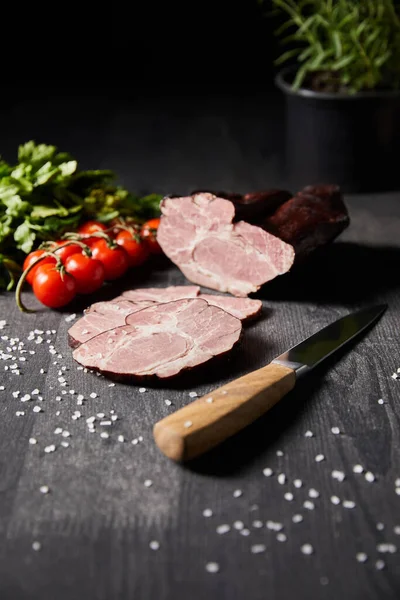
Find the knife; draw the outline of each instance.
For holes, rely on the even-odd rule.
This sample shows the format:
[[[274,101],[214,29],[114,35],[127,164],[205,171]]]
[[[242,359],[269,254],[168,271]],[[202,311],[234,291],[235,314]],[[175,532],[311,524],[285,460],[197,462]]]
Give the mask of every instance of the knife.
[[[218,388],[163,419],[155,424],[153,431],[156,444],[167,457],[179,462],[187,461],[200,455],[217,445],[244,428],[266,412],[295,387],[297,380],[308,373],[328,357],[376,321],[386,311],[387,305],[375,305],[347,315],[335,321],[286,351],[267,365]]]

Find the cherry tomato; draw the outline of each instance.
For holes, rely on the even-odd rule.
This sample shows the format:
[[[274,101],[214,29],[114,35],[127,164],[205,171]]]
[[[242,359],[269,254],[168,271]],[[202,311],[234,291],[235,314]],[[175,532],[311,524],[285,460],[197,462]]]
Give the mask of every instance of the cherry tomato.
[[[74,277],[66,272],[62,273],[51,264],[45,264],[37,269],[33,282],[33,291],[36,297],[46,306],[53,308],[58,308],[67,304],[75,297],[77,289],[77,285]]]
[[[94,292],[102,286],[105,276],[105,270],[103,264],[98,260],[89,257],[81,252],[68,257],[65,263],[65,267],[68,273],[74,277],[76,281],[78,294],[88,294]]]
[[[156,218],[148,221],[143,224],[141,231],[141,237],[145,242],[151,254],[159,254],[163,252],[157,241],[157,232],[160,222],[160,218]]]
[[[53,257],[49,256],[44,258],[34,267],[32,269],[26,277],[26,281],[31,285],[33,284],[33,281],[38,268],[45,264],[55,264],[57,260]],[[46,250],[39,249],[28,254],[24,261],[23,266],[24,271],[34,262],[41,256],[45,254]]]
[[[60,241],[55,242],[54,246],[52,249],[60,258],[64,264],[68,257],[78,253],[82,253],[82,248],[77,244],[71,244],[58,249],[56,247],[65,243],[66,242],[62,240],[58,240]]]
[[[90,233],[91,234],[98,232],[103,232],[107,230],[107,226],[100,222],[92,220],[82,224],[78,229],[78,233],[82,235],[89,236],[82,241],[91,247],[95,243],[100,239],[97,237],[90,237]]]
[[[145,262],[149,255],[149,251],[146,244],[136,235],[127,230],[123,230],[118,233],[116,240],[117,244],[123,247],[127,254],[129,259],[129,263],[130,267],[139,266]]]
[[[102,262],[105,270],[105,280],[114,280],[123,275],[129,266],[129,259],[127,254],[123,248],[117,245],[115,246],[109,246],[106,240],[100,238],[92,247],[92,257]]]

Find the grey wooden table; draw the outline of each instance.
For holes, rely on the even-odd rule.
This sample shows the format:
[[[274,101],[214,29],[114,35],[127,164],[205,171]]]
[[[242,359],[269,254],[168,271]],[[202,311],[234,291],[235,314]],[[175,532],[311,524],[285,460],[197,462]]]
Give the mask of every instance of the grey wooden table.
[[[299,270],[266,286],[259,295],[265,304],[263,318],[247,327],[242,345],[224,362],[178,381],[140,391],[139,387],[116,384],[77,369],[67,344],[68,316],[83,309],[83,302],[62,313],[42,309],[32,315],[20,315],[10,294],[0,296],[0,350],[11,358],[0,362],[0,493],[0,600],[113,600],[184,599],[265,600],[309,599],[382,600],[400,597],[400,561],[396,546],[400,545],[400,489],[396,494],[396,479],[400,478],[399,382],[391,377],[400,365],[400,193],[347,198],[352,224],[340,239]],[[121,106],[116,112],[104,98],[93,113],[91,101],[80,98],[57,98],[51,106],[18,104],[2,108],[1,136],[5,154],[25,139],[52,141],[82,157],[87,166],[106,166],[117,169],[123,181],[135,188],[185,192],[195,187],[235,188],[242,191],[283,184],[277,170],[276,149],[281,138],[275,119],[268,121],[262,107],[221,102],[188,112],[172,103],[166,112],[154,107]],[[356,344],[313,374],[263,419],[190,466],[181,467],[164,458],[153,444],[152,424],[190,401],[189,391],[204,394],[220,384],[259,367],[292,344],[350,310],[376,302],[386,302],[390,307],[379,323]],[[172,266],[158,264],[103,291],[105,296],[114,296],[122,286],[184,284],[183,276]],[[96,432],[89,432],[86,419],[96,415]],[[62,106],[69,108],[66,119],[56,119]],[[207,563],[219,564],[219,572],[207,572]],[[305,543],[313,547],[312,555],[301,551]],[[217,533],[219,525],[230,525],[227,533]],[[117,416],[111,427],[98,424]],[[262,471],[268,467],[274,472],[267,478]],[[354,472],[354,465],[362,465],[363,473]]]

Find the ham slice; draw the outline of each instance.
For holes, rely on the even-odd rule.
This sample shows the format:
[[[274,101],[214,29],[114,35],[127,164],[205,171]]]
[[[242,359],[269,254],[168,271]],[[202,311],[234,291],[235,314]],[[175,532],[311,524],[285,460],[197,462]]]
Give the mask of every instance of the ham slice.
[[[262,302],[259,300],[207,294],[200,294],[199,286],[172,286],[164,288],[144,288],[127,291],[113,300],[95,303],[86,310],[84,316],[73,324],[68,333],[70,347],[74,348],[103,332],[125,324],[127,316],[155,303],[161,303],[186,298],[198,297],[206,301],[211,305],[219,307],[242,321],[254,318],[259,315],[262,309]]]
[[[294,260],[294,250],[292,246],[266,231],[260,228],[242,221],[233,224],[235,209],[232,202],[209,193],[199,193],[189,197],[166,198],[161,202],[162,217],[157,236],[158,241],[164,252],[180,269],[189,280],[200,285],[244,298],[251,292],[255,292],[266,282],[290,270]]]
[[[241,321],[220,308],[208,304],[203,298],[188,298],[160,304],[156,304],[133,313],[126,318],[126,324],[100,334],[80,345],[73,353],[74,359],[83,366],[103,373],[118,379],[151,377],[167,378],[178,374],[182,371],[204,363],[216,356],[226,353],[238,342],[242,328]]]

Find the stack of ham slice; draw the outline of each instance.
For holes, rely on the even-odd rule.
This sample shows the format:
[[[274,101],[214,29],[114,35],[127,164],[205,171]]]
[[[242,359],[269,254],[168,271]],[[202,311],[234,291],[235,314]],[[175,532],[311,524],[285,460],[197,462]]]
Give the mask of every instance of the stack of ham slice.
[[[73,358],[82,365],[116,378],[140,378],[148,376],[170,377],[184,370],[205,362],[216,356],[228,352],[240,338],[242,327],[241,321],[256,317],[262,310],[262,301],[243,298],[201,294],[199,286],[174,286],[165,288],[148,288],[131,290],[110,301],[96,303],[86,310],[84,316],[75,323],[68,332],[70,345],[75,348]]]

